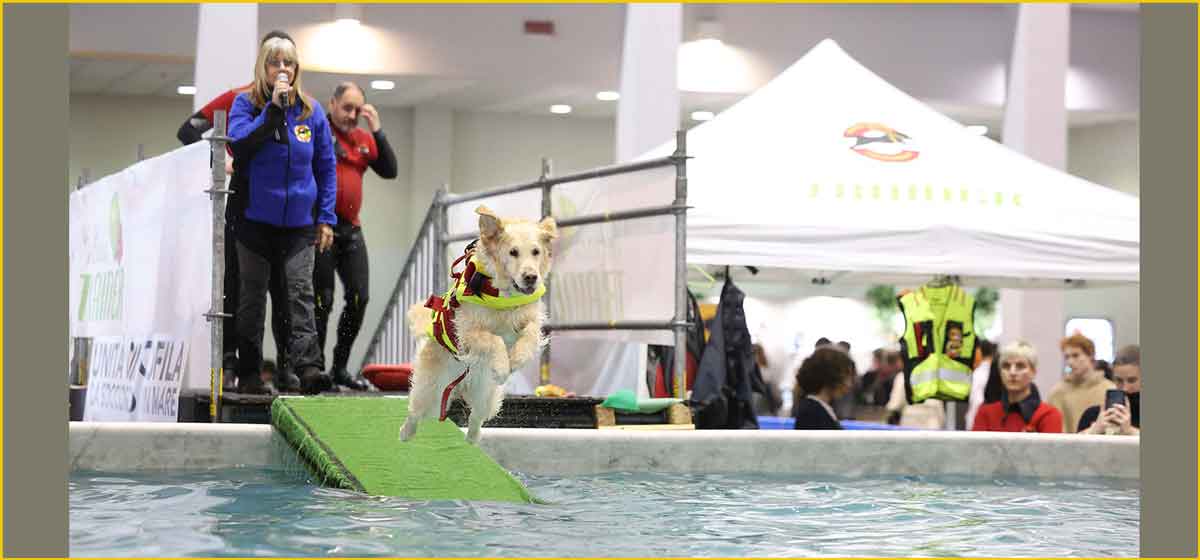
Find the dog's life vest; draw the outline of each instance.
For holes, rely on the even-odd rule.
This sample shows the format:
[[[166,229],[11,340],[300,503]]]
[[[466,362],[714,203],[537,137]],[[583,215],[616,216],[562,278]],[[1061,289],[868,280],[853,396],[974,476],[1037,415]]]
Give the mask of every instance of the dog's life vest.
[[[546,292],[545,286],[541,285],[532,294],[503,295],[491,282],[492,276],[487,272],[482,260],[475,254],[475,240],[466,247],[463,255],[457,258],[451,266],[451,284],[444,296],[430,295],[424,306],[432,310],[432,321],[425,331],[428,336],[457,358],[459,353],[454,322],[455,311],[463,302],[494,309],[510,309],[537,302]],[[439,420],[446,420],[448,400],[452,390],[469,373],[469,367],[443,390]],[[467,263],[461,272],[453,271],[464,259]]]
[[[976,339],[973,326],[974,299],[957,285],[941,287],[924,287],[897,298],[905,320],[905,330],[901,342],[902,352],[912,394],[911,402],[918,403],[930,398],[949,400],[963,400],[968,397],[971,387],[970,377]]]
[[[515,308],[537,302],[547,290],[543,284],[530,294],[501,295],[500,291],[492,285],[492,275],[488,273],[482,261],[474,252],[475,241],[467,246],[462,256],[455,260],[451,267],[451,285],[443,296],[431,295],[424,305],[432,310],[432,321],[425,333],[453,355],[457,356],[456,334],[453,320],[456,309],[464,302],[499,310]],[[454,268],[466,259],[466,264],[462,272],[455,272]]]

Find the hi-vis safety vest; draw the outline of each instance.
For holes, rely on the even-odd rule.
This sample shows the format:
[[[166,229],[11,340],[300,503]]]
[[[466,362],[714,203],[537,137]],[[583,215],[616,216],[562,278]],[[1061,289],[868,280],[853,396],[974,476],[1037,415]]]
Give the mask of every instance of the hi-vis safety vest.
[[[509,309],[533,303],[539,300],[547,290],[543,284],[537,290],[530,294],[501,295],[499,290],[492,285],[491,280],[492,276],[486,270],[482,261],[475,253],[474,246],[476,242],[471,242],[465,251],[451,266],[452,283],[444,296],[431,295],[424,305],[432,310],[432,323],[426,328],[426,335],[445,348],[453,355],[457,356],[456,335],[453,319],[455,309],[463,303],[469,303],[495,309]],[[454,272],[454,267],[464,260],[468,261],[462,272]]]
[[[900,344],[914,404],[930,398],[949,400],[965,400],[969,396],[976,337],[973,324],[974,298],[957,286],[952,285],[944,287],[924,287],[897,298],[905,320],[905,331]]]

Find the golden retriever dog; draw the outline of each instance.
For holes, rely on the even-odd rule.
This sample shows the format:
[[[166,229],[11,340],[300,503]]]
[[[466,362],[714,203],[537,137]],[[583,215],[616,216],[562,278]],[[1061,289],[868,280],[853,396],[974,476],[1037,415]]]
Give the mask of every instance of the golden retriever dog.
[[[477,445],[483,423],[497,415],[503,402],[503,388],[511,373],[535,358],[545,342],[542,330],[546,310],[540,296],[545,292],[545,280],[551,264],[551,243],[558,237],[554,218],[546,218],[539,222],[501,219],[485,206],[475,209],[479,217],[479,237],[451,268],[456,270],[459,262],[465,261],[463,271],[453,273],[450,290],[443,297],[433,296],[424,304],[413,305],[407,312],[412,332],[425,332],[414,363],[408,403],[409,414],[398,435],[404,442],[413,437],[421,420],[432,418],[445,419],[449,403],[458,398],[463,399],[470,410],[466,441]]]

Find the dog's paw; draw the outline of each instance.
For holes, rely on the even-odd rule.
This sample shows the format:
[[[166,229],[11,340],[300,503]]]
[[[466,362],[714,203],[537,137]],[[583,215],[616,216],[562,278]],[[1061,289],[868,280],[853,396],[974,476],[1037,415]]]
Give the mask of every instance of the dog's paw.
[[[481,438],[481,430],[474,428],[469,428],[465,438],[466,442],[472,445],[476,445],[477,446]]]
[[[406,421],[402,427],[399,434],[399,441],[409,441],[415,434],[417,426],[416,422]]]

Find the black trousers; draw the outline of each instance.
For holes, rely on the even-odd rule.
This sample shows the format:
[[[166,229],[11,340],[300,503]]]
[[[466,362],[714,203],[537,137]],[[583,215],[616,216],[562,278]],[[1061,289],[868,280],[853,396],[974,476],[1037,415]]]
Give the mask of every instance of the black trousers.
[[[342,281],[344,305],[337,324],[337,341],[333,351],[332,370],[345,369],[354,343],[363,323],[369,292],[369,274],[367,249],[361,228],[346,221],[340,221],[335,228],[334,243],[328,251],[316,254],[313,281],[316,297],[316,326],[322,357],[326,345],[327,325],[333,306],[335,286],[335,275]]]
[[[313,278],[314,235],[312,228],[290,230],[257,225],[251,239],[246,239],[246,232],[242,232],[237,244],[240,279],[239,304],[236,319],[238,334],[238,377],[243,379],[260,374],[262,362],[262,341],[264,329],[266,298],[273,269],[278,269],[282,275],[286,291],[286,305],[279,306],[286,315],[290,332],[286,340],[286,363],[299,374],[310,368],[324,369],[315,328]]]
[[[236,219],[231,220],[227,217],[225,228],[224,275],[223,287],[224,289],[223,312],[232,316],[225,319],[222,334],[222,350],[225,363],[236,362],[237,352],[239,347],[236,317],[239,302],[240,286],[238,254],[236,239]],[[282,267],[271,269],[268,292],[270,296],[272,309],[271,326],[276,346],[277,361],[280,369],[285,368],[286,346],[288,338],[288,327],[286,287],[283,281]]]

